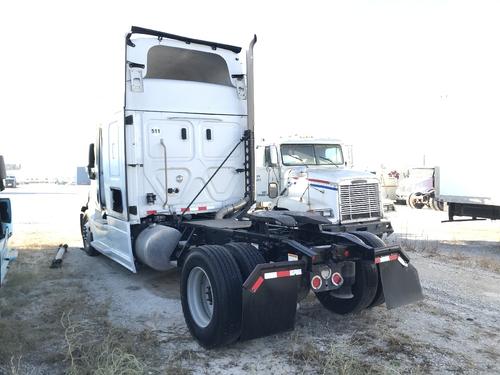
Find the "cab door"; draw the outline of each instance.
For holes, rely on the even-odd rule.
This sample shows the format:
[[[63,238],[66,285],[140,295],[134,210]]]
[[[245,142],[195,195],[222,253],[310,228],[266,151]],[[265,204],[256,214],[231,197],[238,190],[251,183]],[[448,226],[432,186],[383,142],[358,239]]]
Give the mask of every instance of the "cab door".
[[[123,121],[117,119],[103,127],[102,132],[103,140],[102,144],[103,166],[102,175],[104,183],[101,185],[103,189],[101,193],[104,197],[106,204],[106,209],[107,215],[121,220],[127,220],[126,188],[124,140],[124,130]]]
[[[128,206],[126,184],[125,161],[125,146],[124,123],[122,116],[118,115],[113,121],[103,126],[100,132],[97,161],[98,165],[98,177],[97,204],[90,223],[93,240],[91,244],[96,249],[133,272],[136,272],[134,257],[132,249],[130,224],[128,220]]]

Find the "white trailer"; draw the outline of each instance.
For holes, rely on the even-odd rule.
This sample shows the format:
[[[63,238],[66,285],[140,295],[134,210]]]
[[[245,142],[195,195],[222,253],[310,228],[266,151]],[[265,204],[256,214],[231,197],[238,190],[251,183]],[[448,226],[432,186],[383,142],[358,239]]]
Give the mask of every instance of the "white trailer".
[[[488,161],[493,160],[485,152],[491,153],[491,150],[486,150],[481,153],[474,155],[474,160],[482,160],[472,165],[467,165],[468,162],[444,165],[436,168],[435,180],[436,186],[436,198],[439,202],[446,203],[448,207],[448,211],[449,221],[454,221],[455,216],[472,218],[464,220],[489,219],[500,219],[500,191],[498,187],[500,183],[500,172],[489,165]]]
[[[391,234],[393,230],[390,221],[385,220],[379,179],[372,173],[352,169],[345,155],[349,151],[340,140],[334,139],[308,138],[294,137],[257,145],[256,153],[256,200],[262,206],[270,207],[276,210],[288,210],[318,213],[330,221],[329,230],[337,232],[356,231],[367,231],[382,237],[383,233]]]
[[[399,246],[387,246],[376,236],[368,232],[332,233],[322,228],[331,224],[324,216],[301,212],[250,211],[255,202],[255,181],[253,93],[253,40],[245,56],[240,47],[179,36],[133,26],[126,38],[125,108],[111,122],[99,127],[96,142],[89,147],[88,173],[92,181],[88,202],[82,207],[80,218],[84,250],[91,256],[103,253],[133,272],[137,272],[139,263],[161,271],[177,266],[181,268],[181,302],[186,323],[192,335],[204,346],[210,348],[293,329],[298,300],[312,290],[326,309],[343,314],[356,312],[385,303],[388,308],[397,307],[423,298],[417,272]]]

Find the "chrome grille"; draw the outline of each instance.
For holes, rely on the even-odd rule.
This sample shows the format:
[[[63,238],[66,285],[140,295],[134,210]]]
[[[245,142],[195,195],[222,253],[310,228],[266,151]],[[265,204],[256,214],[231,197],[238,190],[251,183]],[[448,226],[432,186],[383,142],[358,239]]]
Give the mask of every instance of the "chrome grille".
[[[340,187],[340,208],[342,221],[354,221],[379,218],[381,217],[380,206],[380,200],[379,187],[377,183],[362,183],[364,184],[342,185]]]

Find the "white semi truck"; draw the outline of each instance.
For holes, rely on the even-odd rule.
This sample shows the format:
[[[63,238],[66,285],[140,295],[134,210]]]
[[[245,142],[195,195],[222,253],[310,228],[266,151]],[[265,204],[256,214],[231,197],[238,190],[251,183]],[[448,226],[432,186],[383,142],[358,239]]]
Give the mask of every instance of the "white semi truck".
[[[181,302],[186,323],[191,333],[203,346],[210,348],[293,329],[298,300],[312,290],[326,309],[341,314],[356,312],[385,302],[389,309],[423,298],[417,272],[399,246],[387,246],[376,236],[368,232],[334,233],[322,229],[331,222],[322,215],[293,211],[249,211],[255,203],[254,115],[253,86],[253,40],[245,56],[240,47],[184,37],[134,26],[126,37],[125,70],[125,102],[123,111],[111,121],[99,127],[95,144],[90,145],[88,170],[91,183],[89,198],[80,215],[84,250],[90,255],[104,254],[133,272],[137,272],[139,263],[161,271],[177,266],[181,269]]]
[[[379,178],[371,173],[352,169],[345,157],[345,147],[340,140],[332,139],[306,138],[294,137],[268,143],[258,144],[256,151],[256,200],[262,206],[270,206],[276,210],[288,210],[318,213],[329,220],[331,224],[323,228],[336,232],[368,231],[382,237],[384,233],[391,234],[393,230],[390,221],[384,219]]]

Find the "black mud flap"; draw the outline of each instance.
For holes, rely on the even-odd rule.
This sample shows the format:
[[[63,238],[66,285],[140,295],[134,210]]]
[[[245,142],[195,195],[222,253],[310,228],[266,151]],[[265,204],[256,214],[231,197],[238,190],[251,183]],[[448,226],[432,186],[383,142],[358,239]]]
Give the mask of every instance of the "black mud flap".
[[[301,279],[304,275],[305,263],[301,261],[269,263],[258,265],[243,284],[242,332],[239,340],[248,340],[294,329],[298,293]]]
[[[417,269],[402,258],[396,255],[396,259],[388,261],[383,261],[379,263],[379,270],[385,298],[385,302],[388,309],[392,309],[424,299]]]

